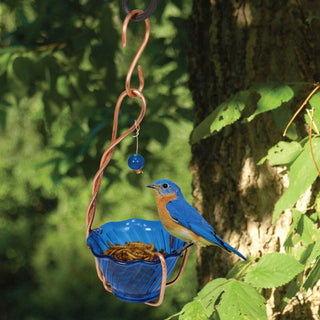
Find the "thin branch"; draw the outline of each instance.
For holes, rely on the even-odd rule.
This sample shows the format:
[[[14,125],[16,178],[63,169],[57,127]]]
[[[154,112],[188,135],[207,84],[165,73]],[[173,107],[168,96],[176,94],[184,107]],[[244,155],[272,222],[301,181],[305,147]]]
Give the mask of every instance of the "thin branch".
[[[284,131],[283,136],[286,136],[287,131],[292,123],[296,117],[308,102],[310,99],[320,87],[320,83],[317,83],[316,86],[304,101],[302,104],[293,116],[287,125]]]
[[[313,127],[316,132],[319,135],[320,134],[319,129],[318,129],[316,124],[314,120],[313,122],[313,118],[312,113],[313,115],[314,111],[313,109],[306,109],[307,113],[309,117],[312,122]]]
[[[313,123],[314,109],[312,109],[311,119],[309,133],[309,140],[310,150],[312,158],[313,161],[317,171],[318,171],[318,175],[320,176],[320,171],[318,166],[313,152],[312,141],[312,127]]]

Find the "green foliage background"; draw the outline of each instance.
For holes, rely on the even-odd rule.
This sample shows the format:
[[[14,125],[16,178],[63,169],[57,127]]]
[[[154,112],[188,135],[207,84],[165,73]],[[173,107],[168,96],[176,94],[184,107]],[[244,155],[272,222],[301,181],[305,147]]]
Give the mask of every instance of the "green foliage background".
[[[121,49],[121,28],[124,17],[119,1],[75,0],[5,0],[0,3],[0,35],[2,40],[0,50],[0,232],[1,281],[0,319],[134,319],[138,316],[148,319],[161,319],[176,312],[195,295],[197,285],[194,270],[194,255],[190,259],[186,271],[179,283],[167,289],[165,301],[159,308],[121,302],[106,292],[96,275],[93,257],[85,244],[85,213],[90,197],[92,179],[98,168],[100,158],[111,137],[113,109],[118,96],[123,91],[126,72],[143,38],[144,23],[130,22],[128,30],[128,47]],[[191,176],[187,170],[190,154],[188,138],[192,128],[191,99],[187,86],[186,59],[188,47],[186,21],[191,9],[191,1],[159,1],[157,10],[151,17],[151,37],[140,62],[144,69],[145,81],[144,93],[147,100],[148,110],[140,130],[139,151],[145,158],[144,174],[138,176],[127,167],[126,158],[135,151],[135,139],[128,137],[117,149],[105,175],[98,199],[96,226],[107,221],[137,217],[154,220],[158,219],[152,192],[143,187],[160,178],[170,178],[180,184],[188,200],[191,201]],[[127,99],[123,102],[119,125],[120,133],[132,124],[139,111],[138,101]],[[146,2],[136,0],[136,8],[144,8]],[[136,73],[132,86],[138,83]]]

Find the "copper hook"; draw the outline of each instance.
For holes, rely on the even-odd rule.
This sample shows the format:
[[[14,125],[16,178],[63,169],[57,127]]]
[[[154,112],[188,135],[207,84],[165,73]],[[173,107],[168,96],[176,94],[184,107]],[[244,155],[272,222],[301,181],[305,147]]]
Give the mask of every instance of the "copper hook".
[[[148,18],[144,20],[145,22],[146,29],[145,31],[145,35],[142,43],[140,47],[129,68],[126,78],[125,86],[126,88],[127,95],[132,98],[136,97],[136,95],[131,88],[130,84],[133,71],[147,44],[149,38],[150,32],[150,22]],[[136,10],[131,11],[126,17],[123,23],[122,32],[122,46],[126,48],[127,42],[127,29],[129,22],[134,15],[144,12],[141,10],[136,9]],[[142,92],[144,85],[144,79],[142,67],[139,64],[138,68],[139,80],[139,87],[137,91]]]

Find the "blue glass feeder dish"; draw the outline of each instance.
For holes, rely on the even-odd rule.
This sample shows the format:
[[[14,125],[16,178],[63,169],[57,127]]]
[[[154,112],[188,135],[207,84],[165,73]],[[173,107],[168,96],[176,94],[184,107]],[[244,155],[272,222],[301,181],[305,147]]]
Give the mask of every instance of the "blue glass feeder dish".
[[[111,288],[111,292],[118,298],[126,302],[137,303],[146,303],[154,300],[159,297],[161,288],[162,272],[162,268],[160,260],[156,258],[152,261],[140,260],[142,259],[125,262],[118,260],[111,256],[104,255],[103,252],[109,248],[108,241],[112,245],[116,244],[125,245],[126,242],[136,242],[140,241],[147,244],[154,243],[156,250],[159,251],[162,249],[168,254],[164,256],[167,268],[167,282],[181,254],[174,251],[184,248],[185,242],[172,236],[170,240],[170,235],[163,226],[161,221],[151,221],[139,219],[131,219],[122,221],[106,223],[99,228],[92,230],[87,239],[87,244],[96,258],[100,269],[103,275]]]

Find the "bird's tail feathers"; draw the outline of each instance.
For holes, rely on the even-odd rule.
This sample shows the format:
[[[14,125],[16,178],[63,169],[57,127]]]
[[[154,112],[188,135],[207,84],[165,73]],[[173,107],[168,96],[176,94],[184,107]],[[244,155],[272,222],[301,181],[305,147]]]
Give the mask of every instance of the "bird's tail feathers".
[[[236,254],[244,260],[247,260],[242,254],[230,245],[227,243],[221,238],[216,234],[214,234],[216,240],[215,244],[229,252],[232,252]]]

